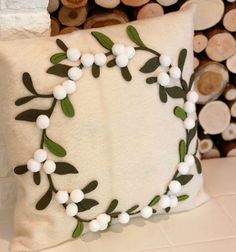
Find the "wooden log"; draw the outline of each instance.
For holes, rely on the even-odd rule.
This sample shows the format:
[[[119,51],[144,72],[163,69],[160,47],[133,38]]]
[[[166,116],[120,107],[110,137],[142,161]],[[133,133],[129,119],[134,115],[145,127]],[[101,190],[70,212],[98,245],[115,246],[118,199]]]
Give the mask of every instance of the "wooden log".
[[[199,152],[202,154],[204,154],[210,151],[213,147],[213,141],[209,138],[204,138],[206,139],[199,140]]]
[[[129,6],[136,7],[141,6],[149,2],[151,0],[121,0],[122,3]]]
[[[196,33],[193,39],[193,49],[195,53],[199,53],[205,50],[207,46],[208,42],[208,38],[202,33]]]
[[[61,0],[62,3],[65,7],[75,9],[82,7],[87,5],[88,1],[89,0]]]
[[[109,8],[109,9],[117,7],[120,3],[120,0],[95,0],[95,3],[100,6],[105,8]]]
[[[218,23],[222,18],[224,13],[225,6],[223,1],[221,0],[189,0],[183,4],[181,8],[181,9],[186,7],[187,5],[192,4],[196,4],[196,9],[194,17],[194,29],[198,31],[200,30],[204,30],[212,27]]]
[[[231,32],[236,32],[236,3],[235,3],[231,5],[229,5],[226,9],[226,10],[225,14],[223,18],[223,24],[225,28],[226,29]]]
[[[229,79],[229,75],[228,71],[225,66],[221,64],[216,62],[209,61],[207,62],[202,62],[202,65],[196,70],[194,78],[194,89],[198,92],[199,96],[198,104],[205,104],[209,101],[211,101],[217,99],[223,92],[227,83],[228,83]]]
[[[157,3],[151,2],[150,2],[140,8],[139,9],[137,12],[136,19],[141,20],[139,19],[144,19],[149,18],[156,17],[164,15],[164,11],[162,6]]]
[[[60,23],[55,17],[51,17],[51,36],[55,36],[60,34]]]
[[[77,27],[65,27],[61,29],[60,34],[66,34],[71,33],[75,31],[78,31],[80,29]]]
[[[88,13],[86,5],[85,7],[81,7],[77,9],[71,9],[63,6],[60,10],[59,13],[58,18],[61,23],[66,26],[78,26],[82,25],[85,21]]]
[[[169,6],[173,5],[179,1],[177,0],[156,0],[160,5],[165,6]]]
[[[206,49],[206,53],[209,58],[214,61],[221,62],[228,59],[230,57],[235,53],[236,53],[236,42],[232,34],[224,30],[214,29],[209,35],[209,40]]]
[[[49,0],[48,8],[47,9],[49,13],[53,13],[54,12],[59,8],[60,2],[59,0]]]
[[[197,69],[200,63],[199,59],[196,57],[194,57],[194,70]]]
[[[220,153],[219,149],[214,146],[213,147],[209,152],[205,153],[202,155],[202,159],[208,159],[219,158],[221,157],[221,153]]]
[[[235,157],[236,155],[236,142],[234,141],[228,141],[230,142],[225,142],[221,144],[221,146],[222,154],[227,157]]]
[[[211,135],[214,135],[222,133],[225,129],[229,126],[231,117],[230,111],[228,107],[224,102],[220,101],[212,101],[214,102],[210,102],[204,106],[201,110],[199,114],[199,122],[205,132]]]
[[[231,122],[229,126],[223,131],[221,135],[224,141],[231,141],[236,139],[236,123]]]
[[[231,101],[236,99],[236,87],[234,85],[230,84],[228,84],[225,89],[224,92],[224,96],[226,100]]]
[[[235,118],[236,116],[236,100],[230,100],[232,101],[227,101],[227,103],[230,109],[231,116]]]
[[[234,55],[227,59],[226,64],[227,67],[229,71],[235,74],[236,74],[236,52]]]

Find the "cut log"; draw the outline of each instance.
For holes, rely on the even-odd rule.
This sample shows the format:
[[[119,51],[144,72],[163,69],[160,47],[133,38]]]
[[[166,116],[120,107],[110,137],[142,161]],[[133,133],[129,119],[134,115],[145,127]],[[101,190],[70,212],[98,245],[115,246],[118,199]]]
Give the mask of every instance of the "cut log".
[[[236,117],[236,100],[231,100],[233,101],[227,101],[228,107],[229,105],[231,115],[232,117]]]
[[[53,13],[54,12],[59,8],[60,2],[59,0],[49,0],[48,8],[47,9],[49,13]]]
[[[230,111],[228,107],[224,102],[220,101],[212,101],[214,102],[210,102],[204,106],[201,110],[199,114],[199,122],[205,132],[212,135],[220,134],[221,133],[229,126],[231,117]]]
[[[61,0],[62,3],[65,7],[75,9],[82,7],[87,5],[88,0]]]
[[[197,30],[204,30],[212,27],[218,23],[222,18],[224,13],[224,2],[221,0],[190,0],[183,4],[181,8],[181,9],[186,7],[188,5],[193,3],[196,4],[196,9],[194,17],[194,29]]]
[[[213,147],[213,141],[209,138],[205,138],[207,139],[203,139],[199,141],[199,152],[202,154],[209,152]]]
[[[198,58],[196,57],[194,57],[194,69],[195,69],[199,66],[200,62]]]
[[[227,59],[226,64],[227,67],[229,71],[235,74],[236,74],[236,52],[234,55]]]
[[[122,3],[126,5],[136,7],[141,6],[149,2],[151,0],[121,0]]]
[[[62,28],[60,32],[60,34],[66,34],[71,33],[75,31],[78,31],[80,29],[77,27],[64,27],[66,28]]]
[[[217,29],[215,30],[209,34],[209,40],[206,49],[206,53],[208,57],[212,60],[219,62],[223,61],[227,59],[233,55],[236,51],[236,43],[234,38],[232,34],[224,30],[219,30]]]
[[[222,143],[221,147],[222,151],[222,154],[227,157],[235,157],[236,155],[236,142],[234,141],[229,141],[231,142],[226,142]]]
[[[56,19],[57,18],[51,17],[51,36],[55,36],[60,34],[60,22]]]
[[[202,157],[204,159],[208,159],[219,158],[221,155],[220,151],[219,150],[219,149],[214,146],[209,152],[203,154]]]
[[[177,0],[156,0],[157,2],[163,6],[169,6],[173,5],[179,1]]]
[[[151,3],[148,3],[139,9],[137,13],[136,19],[141,20],[139,19],[143,19],[155,17],[164,15],[164,11],[162,6],[157,3],[149,2]]]
[[[236,99],[236,87],[234,85],[230,84],[229,83],[226,87],[225,91],[224,92],[224,96],[226,100],[231,101]]]
[[[232,122],[222,133],[221,135],[223,139],[223,140],[228,141],[230,141],[236,139],[236,123],[234,123]]]
[[[199,53],[203,51],[204,51],[207,46],[208,42],[208,38],[202,33],[198,33],[194,36],[193,41],[193,48],[194,52]]]
[[[226,10],[223,20],[223,24],[225,28],[226,29],[231,32],[236,32],[236,3],[233,4],[226,8]]]
[[[95,3],[100,6],[105,8],[109,8],[109,9],[117,7],[120,3],[120,0],[95,0]]]
[[[195,74],[194,77],[194,87],[195,91],[199,94],[199,97],[198,104],[205,104],[209,101],[211,101],[217,99],[223,92],[227,83],[228,83],[229,79],[229,74],[225,66],[219,63],[215,62],[202,62],[202,65],[197,69]]]
[[[63,6],[60,10],[59,13],[58,17],[60,22],[64,25],[67,26],[78,26],[82,25],[85,21],[88,13],[87,8],[87,6],[76,9],[71,9]]]

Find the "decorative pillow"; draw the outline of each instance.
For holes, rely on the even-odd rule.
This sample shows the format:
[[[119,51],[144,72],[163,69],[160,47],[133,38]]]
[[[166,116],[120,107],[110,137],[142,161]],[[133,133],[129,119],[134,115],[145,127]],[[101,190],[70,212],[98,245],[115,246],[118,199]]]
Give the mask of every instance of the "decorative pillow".
[[[29,251],[43,249],[77,237],[89,230],[93,232],[103,231],[116,221],[126,225],[131,217],[140,216],[148,218],[155,213],[170,213],[190,209],[200,204],[205,200],[202,185],[201,165],[197,156],[196,138],[197,122],[195,111],[196,93],[191,90],[193,82],[191,76],[193,68],[192,41],[193,31],[193,9],[192,8],[158,18],[135,22],[130,24],[77,32],[59,37],[13,41],[0,43],[0,93],[1,123],[10,164],[17,175],[19,186],[15,217],[16,235],[12,245],[12,251]]]

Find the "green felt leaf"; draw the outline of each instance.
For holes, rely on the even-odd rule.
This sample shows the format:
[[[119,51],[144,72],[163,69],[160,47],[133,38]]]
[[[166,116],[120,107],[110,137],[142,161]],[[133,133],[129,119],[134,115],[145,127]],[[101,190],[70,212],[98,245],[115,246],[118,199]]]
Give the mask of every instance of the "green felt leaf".
[[[181,175],[174,179],[177,180],[179,182],[180,182],[181,185],[186,185],[193,177],[193,175],[189,175],[191,174],[187,175]]]
[[[79,213],[80,212],[83,212],[89,210],[95,206],[99,204],[96,200],[92,199],[89,199],[85,198],[85,199],[81,201],[81,202],[77,204],[78,208]]]
[[[113,41],[108,37],[102,33],[95,31],[93,32],[91,32],[91,33],[101,45],[105,48],[109,50],[111,50],[113,45],[114,45]]]
[[[19,98],[15,103],[16,106],[19,106],[27,103],[33,99],[37,97],[38,96],[32,95],[34,96],[30,96]]]
[[[132,77],[128,68],[129,67],[122,67],[124,68],[120,68],[122,76],[124,79],[124,80],[129,81],[133,80],[132,79]]]
[[[52,64],[57,64],[61,62],[62,61],[67,58],[67,57],[66,53],[58,53],[54,54],[53,56],[51,56],[50,60]]]
[[[100,75],[100,66],[99,66],[94,63],[92,66],[92,74],[94,78],[98,78]]]
[[[201,174],[202,172],[202,168],[200,160],[199,161],[198,157],[194,156],[195,160],[196,167],[198,174]]]
[[[40,172],[36,172],[34,173],[33,174],[33,178],[34,182],[36,185],[40,185],[41,180],[41,176]]]
[[[68,77],[68,72],[71,67],[72,66],[70,66],[63,64],[56,64],[58,65],[54,65],[50,67],[47,71],[47,73],[55,75],[61,77]]]
[[[68,163],[64,162],[56,162],[56,169],[54,173],[57,174],[61,175],[70,174],[77,174],[79,173],[77,169],[75,167]]]
[[[22,78],[23,83],[27,90],[33,94],[37,95],[37,93],[33,85],[33,84],[30,74],[28,72],[24,72],[26,73],[23,73]]]
[[[98,184],[99,183],[95,180],[91,182],[86,186],[85,186],[82,190],[84,194],[89,193],[97,188]]]
[[[165,212],[168,213],[170,212],[171,208],[169,207],[167,208],[165,208]]]
[[[187,137],[187,146],[188,148],[191,142],[195,136],[197,132],[198,125],[198,121],[196,119],[195,123],[195,127],[188,132]]]
[[[152,58],[147,61],[143,66],[143,67],[140,68],[140,72],[145,73],[149,73],[153,72],[157,69],[160,64],[158,58],[158,56],[157,58],[156,56]]]
[[[36,207],[37,210],[44,210],[48,206],[52,199],[52,191],[50,187],[47,191],[39,201],[37,202]]]
[[[181,82],[182,89],[186,91],[187,93],[188,89],[188,86],[186,81],[181,78],[180,82]]]
[[[58,39],[57,38],[56,43],[60,49],[61,49],[66,52],[68,49],[68,48],[62,40]]]
[[[38,116],[44,114],[46,115],[50,112],[47,110],[40,110],[34,109],[30,109],[28,110],[27,110],[21,113],[15,117],[15,120],[20,120],[24,121],[35,122]]]
[[[184,66],[187,55],[187,50],[186,49],[182,49],[180,52],[178,60],[178,66],[180,69],[182,73]]]
[[[118,200],[117,199],[113,199],[115,200],[112,200],[109,206],[106,211],[107,214],[109,214],[115,210],[118,204]]]
[[[154,84],[155,83],[156,85],[157,81],[157,77],[150,77],[146,79],[146,83],[149,84]]]
[[[74,239],[79,237],[83,232],[84,228],[84,226],[83,222],[78,222],[78,223],[72,235],[72,236]]]
[[[156,205],[159,201],[160,200],[160,196],[158,195],[156,196],[155,196],[149,204],[150,207],[152,207]]]
[[[166,88],[166,92],[167,92],[169,96],[176,99],[177,98],[181,98],[185,99],[186,95],[186,92],[181,88],[177,86],[172,87]]]
[[[74,117],[75,113],[73,106],[68,96],[65,99],[61,100],[61,106],[62,110],[67,117]]]
[[[159,95],[161,102],[166,103],[168,98],[167,99],[167,94],[165,88],[163,86],[159,85]]]
[[[45,145],[51,153],[59,157],[63,157],[66,156],[66,152],[64,148],[58,144],[53,141],[45,134],[44,139],[44,143]]]
[[[26,174],[24,173],[28,172],[28,170],[27,165],[23,165],[15,167],[14,171],[15,173],[15,174],[19,175]]]
[[[139,205],[136,205],[127,210],[127,212],[128,214],[132,213],[139,208]]]
[[[195,74],[192,74],[189,81],[189,90],[191,90],[194,82]]]
[[[146,47],[142,40],[141,39],[138,32],[134,26],[130,25],[127,28],[127,33],[130,39],[137,45],[141,47]]]
[[[184,121],[187,117],[187,116],[186,112],[180,107],[179,106],[175,107],[174,112],[175,116],[179,118]]]
[[[109,215],[113,218],[117,218],[121,213],[119,210],[118,212],[114,212]]]
[[[189,197],[189,195],[181,195],[177,197],[178,199],[178,201],[183,201],[188,199]]]
[[[187,151],[187,147],[185,141],[183,140],[181,140],[179,144],[179,150],[180,162],[183,162],[184,161],[184,157],[185,157]]]
[[[107,67],[109,67],[110,68],[116,66],[116,61],[117,60],[113,59],[109,61],[108,60]]]

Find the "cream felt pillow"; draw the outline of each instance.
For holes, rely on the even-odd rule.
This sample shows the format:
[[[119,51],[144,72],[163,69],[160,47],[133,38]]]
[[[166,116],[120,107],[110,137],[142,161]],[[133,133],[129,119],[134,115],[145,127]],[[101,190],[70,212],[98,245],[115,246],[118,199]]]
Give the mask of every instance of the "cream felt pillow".
[[[115,222],[128,223],[131,217],[140,216],[147,219],[153,214],[170,213],[190,209],[204,202],[205,198],[202,186],[201,166],[197,156],[196,138],[197,122],[195,111],[196,93],[191,91],[193,64],[192,44],[193,28],[193,9],[191,8],[158,18],[105,28],[75,32],[71,34],[48,38],[23,40],[0,43],[0,95],[1,122],[10,165],[15,171],[19,187],[17,204],[15,214],[15,238],[12,244],[12,251],[33,251],[50,247],[79,236],[87,231],[98,232],[106,229]]]

